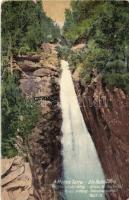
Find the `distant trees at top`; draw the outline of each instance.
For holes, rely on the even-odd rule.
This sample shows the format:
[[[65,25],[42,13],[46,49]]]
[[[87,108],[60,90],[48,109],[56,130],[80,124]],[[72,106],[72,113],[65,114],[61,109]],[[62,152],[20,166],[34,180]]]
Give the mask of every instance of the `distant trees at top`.
[[[58,26],[53,23],[52,19],[46,16],[45,12],[43,10],[41,0],[39,3],[39,1],[35,4],[34,2],[30,1],[9,1],[2,4],[2,52],[4,53],[12,51],[14,55],[15,54],[24,49],[25,51],[36,50],[39,45],[43,42],[52,42],[56,40],[60,35],[60,31]]]

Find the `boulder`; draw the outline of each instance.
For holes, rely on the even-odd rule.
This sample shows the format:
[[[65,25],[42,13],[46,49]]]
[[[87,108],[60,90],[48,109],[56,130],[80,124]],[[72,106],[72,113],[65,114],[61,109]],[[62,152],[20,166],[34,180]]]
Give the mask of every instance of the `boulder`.
[[[38,81],[36,82],[34,78],[31,77],[27,79],[21,79],[20,82],[20,87],[22,91],[22,93],[26,96],[30,96],[31,97],[35,96],[38,91],[39,87],[38,85]]]
[[[2,177],[2,182],[1,180],[2,186],[2,199],[11,200],[11,199],[24,200],[22,199],[27,200],[31,198],[31,200],[33,199],[34,200],[33,193],[32,182],[32,178],[31,171],[29,165],[29,163],[24,162],[23,158],[18,156],[10,159],[2,159],[2,166],[4,166],[4,170],[5,172],[5,168],[8,172],[9,173],[5,173],[4,177]]]

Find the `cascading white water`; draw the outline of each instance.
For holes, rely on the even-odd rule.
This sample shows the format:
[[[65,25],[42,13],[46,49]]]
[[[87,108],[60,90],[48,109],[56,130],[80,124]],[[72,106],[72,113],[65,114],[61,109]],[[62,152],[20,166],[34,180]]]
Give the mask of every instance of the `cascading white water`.
[[[61,103],[63,118],[62,130],[63,134],[62,141],[63,151],[62,149],[63,158],[64,180],[64,185],[65,199],[68,200],[90,200],[88,199],[105,200],[104,193],[104,184],[105,180],[103,172],[96,150],[90,135],[86,127],[79,105],[75,91],[71,75],[69,68],[68,62],[61,60],[62,74],[60,84],[61,90],[60,95]]]

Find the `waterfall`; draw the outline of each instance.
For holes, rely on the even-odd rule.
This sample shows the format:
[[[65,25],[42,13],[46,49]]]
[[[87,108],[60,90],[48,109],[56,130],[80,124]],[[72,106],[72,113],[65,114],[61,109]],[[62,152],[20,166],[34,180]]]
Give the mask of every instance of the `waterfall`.
[[[64,186],[65,200],[88,200],[90,199],[103,200],[105,199],[104,195],[104,191],[105,179],[101,165],[95,148],[94,144],[85,124],[79,105],[77,97],[74,88],[74,86],[69,68],[68,62],[61,60],[62,74],[60,84],[61,90],[60,95],[62,111],[63,119],[62,130],[63,134],[62,139],[62,144],[63,148],[62,152],[63,156],[64,182]]]

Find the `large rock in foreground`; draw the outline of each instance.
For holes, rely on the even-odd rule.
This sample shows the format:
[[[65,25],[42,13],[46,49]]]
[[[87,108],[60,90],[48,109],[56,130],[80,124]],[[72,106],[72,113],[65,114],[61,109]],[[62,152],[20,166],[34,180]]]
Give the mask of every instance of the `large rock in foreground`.
[[[13,157],[15,158],[7,159],[2,159],[2,179],[1,183],[2,189],[2,199],[7,200],[15,199],[18,200],[34,200],[33,191],[32,181],[32,177],[30,168],[29,163],[25,162],[22,157]]]

